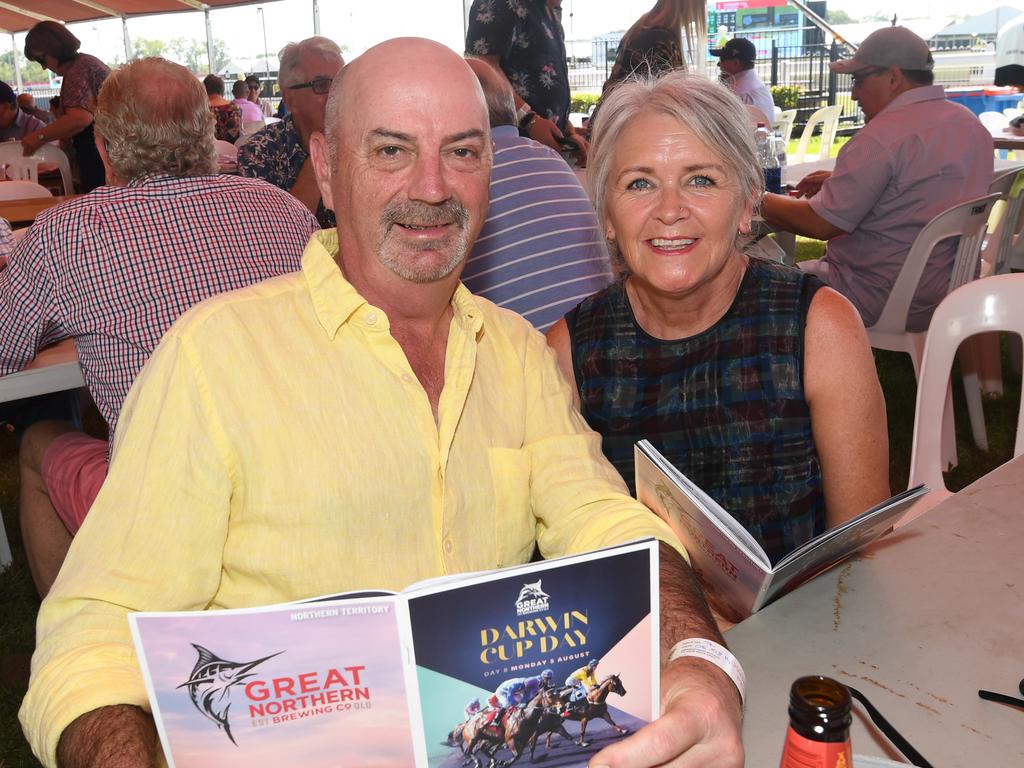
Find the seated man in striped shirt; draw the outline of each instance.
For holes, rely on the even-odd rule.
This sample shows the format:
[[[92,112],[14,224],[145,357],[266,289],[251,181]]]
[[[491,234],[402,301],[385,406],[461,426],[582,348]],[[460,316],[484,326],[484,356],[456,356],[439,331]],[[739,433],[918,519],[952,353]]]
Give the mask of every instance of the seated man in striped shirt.
[[[100,90],[96,115],[97,143],[109,183],[88,195],[43,212],[0,271],[0,376],[23,369],[41,348],[69,336],[75,340],[87,386],[112,435],[128,389],[168,327],[187,309],[207,297],[299,269],[301,250],[318,224],[305,207],[288,193],[263,181],[218,175],[212,119],[203,87],[187,69],[160,58],[132,61],[111,75]],[[109,446],[62,422],[44,421],[31,426],[22,439],[20,511],[23,536],[33,578],[41,595],[46,594],[107,473]],[[257,227],[232,227],[228,237],[219,235],[212,223],[241,215],[274,223],[273,232]]]
[[[518,133],[512,87],[483,60],[471,58],[467,61],[480,82],[487,102],[494,151],[488,216],[463,270],[462,281],[472,292],[522,315],[542,332],[592,293],[605,287],[611,280],[609,255],[591,202],[575,174],[557,152]]]

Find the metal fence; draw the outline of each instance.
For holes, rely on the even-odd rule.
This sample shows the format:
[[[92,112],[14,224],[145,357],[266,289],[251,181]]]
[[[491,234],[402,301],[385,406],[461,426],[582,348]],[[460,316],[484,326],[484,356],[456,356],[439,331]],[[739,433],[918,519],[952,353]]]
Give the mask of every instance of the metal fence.
[[[851,133],[863,125],[863,115],[851,96],[852,84],[850,76],[833,73],[828,68],[829,63],[852,55],[852,50],[836,41],[826,45],[822,32],[813,26],[795,30],[790,28],[777,35],[787,41],[800,41],[795,44],[781,45],[776,38],[776,31],[767,31],[748,35],[760,53],[755,69],[762,80],[770,86],[788,86],[800,89],[794,105],[786,104],[786,108],[795,107],[798,111],[795,123],[797,135],[812,113],[821,107],[839,104],[843,107],[839,133]],[[567,41],[570,84],[572,91],[599,93],[612,68],[618,47],[618,40],[599,40]],[[994,82],[995,52],[957,52],[935,52],[935,83],[947,88],[987,86]],[[716,71],[717,59],[709,56],[707,64],[710,72]]]

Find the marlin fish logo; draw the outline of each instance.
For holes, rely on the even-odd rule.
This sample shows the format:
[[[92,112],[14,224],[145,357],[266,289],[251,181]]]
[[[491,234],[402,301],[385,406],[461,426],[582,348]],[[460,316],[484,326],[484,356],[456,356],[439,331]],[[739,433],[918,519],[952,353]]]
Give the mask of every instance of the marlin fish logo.
[[[540,578],[537,582],[524,584],[520,592],[516,602],[521,602],[530,599],[547,599],[550,597],[541,589],[541,581]]]
[[[187,687],[191,699],[196,709],[223,730],[231,741],[238,746],[230,731],[229,717],[232,687],[253,676],[250,671],[258,665],[282,652],[248,662],[233,662],[219,658],[206,648],[192,643],[199,656],[188,680],[176,688]]]

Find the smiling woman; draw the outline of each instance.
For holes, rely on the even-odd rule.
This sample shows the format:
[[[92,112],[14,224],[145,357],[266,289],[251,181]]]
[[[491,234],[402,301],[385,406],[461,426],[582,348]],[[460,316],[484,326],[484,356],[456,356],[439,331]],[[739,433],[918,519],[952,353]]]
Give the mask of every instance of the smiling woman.
[[[633,487],[633,443],[644,437],[742,523],[775,561],[813,536],[888,497],[885,408],[862,324],[851,304],[814,278],[794,269],[744,256],[751,218],[764,186],[742,104],[722,86],[702,77],[675,72],[657,81],[629,81],[608,94],[595,128],[590,170],[599,217],[623,277],[587,299],[548,332],[566,376],[576,382],[583,416],[602,437],[603,451]]]

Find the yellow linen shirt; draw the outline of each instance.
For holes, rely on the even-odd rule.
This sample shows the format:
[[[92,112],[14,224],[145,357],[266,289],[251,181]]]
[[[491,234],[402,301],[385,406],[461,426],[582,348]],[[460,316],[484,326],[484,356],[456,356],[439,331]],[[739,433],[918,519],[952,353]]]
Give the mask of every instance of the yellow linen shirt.
[[[134,385],[120,417],[110,472],[40,613],[31,685],[19,714],[27,735],[42,762],[53,766],[58,736],[76,716],[117,702],[148,707],[125,616],[132,610],[196,610],[252,606],[372,587],[399,589],[427,577],[524,563],[537,543],[545,556],[557,556],[651,535],[673,542],[671,531],[627,494],[620,478],[601,453],[600,442],[572,405],[571,394],[543,338],[524,319],[456,288],[437,423],[427,397],[394,337],[384,312],[366,302],[343,277],[335,262],[337,235],[332,230],[315,233],[303,256],[302,271],[208,300],[189,311],[168,332]]]

